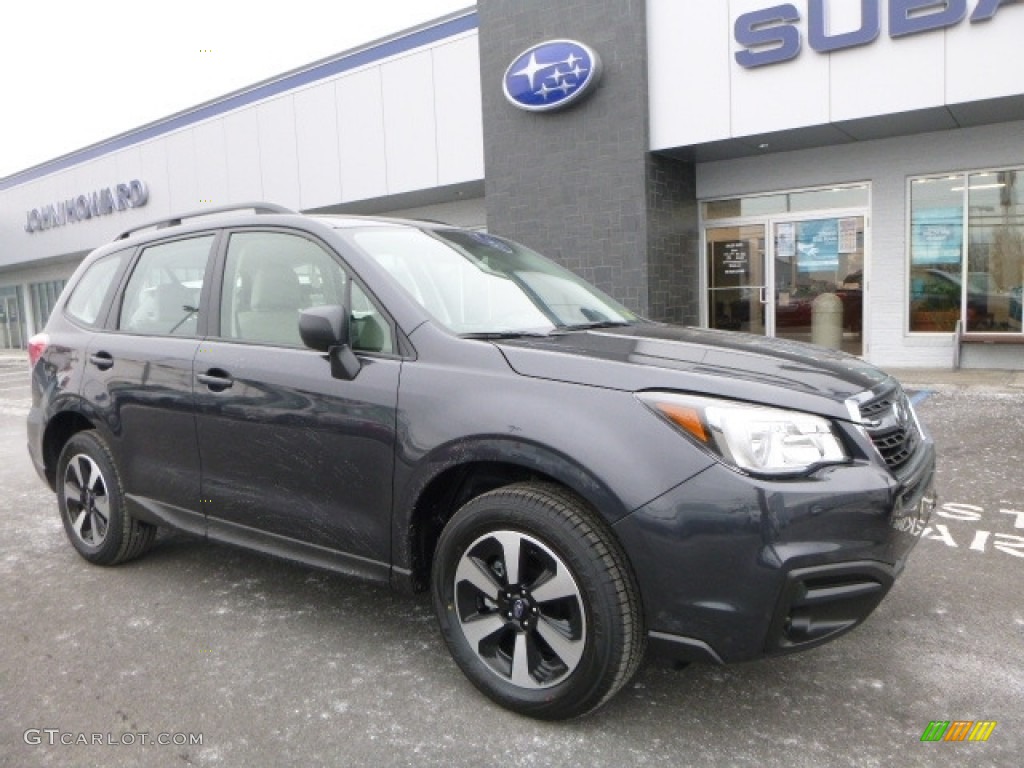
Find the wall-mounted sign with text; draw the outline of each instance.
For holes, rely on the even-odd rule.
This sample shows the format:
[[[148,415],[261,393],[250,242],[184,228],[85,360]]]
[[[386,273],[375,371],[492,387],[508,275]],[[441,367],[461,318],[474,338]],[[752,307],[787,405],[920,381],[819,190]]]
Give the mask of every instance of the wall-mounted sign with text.
[[[888,35],[895,39],[956,26],[969,17],[970,25],[992,20],[1001,5],[1015,4],[1018,0],[970,0],[970,9],[968,0],[887,0],[860,0],[860,26],[834,34],[829,28],[829,7],[839,0],[809,0],[806,35],[811,48],[820,54],[871,44],[881,35],[883,15],[887,15]],[[795,59],[801,52],[803,36],[798,25],[803,21],[799,10],[793,3],[785,3],[742,14],[734,23],[734,35],[737,43],[744,48],[735,53],[736,63],[748,69]]]
[[[31,233],[51,229],[69,224],[144,206],[148,203],[148,188],[144,181],[132,180],[128,182],[97,190],[87,194],[80,194],[52,204],[47,204],[28,211],[25,231]]]

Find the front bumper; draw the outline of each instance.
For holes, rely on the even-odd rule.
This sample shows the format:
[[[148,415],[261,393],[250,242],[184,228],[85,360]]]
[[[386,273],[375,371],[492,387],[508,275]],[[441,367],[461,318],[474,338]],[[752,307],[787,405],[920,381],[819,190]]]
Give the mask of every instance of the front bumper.
[[[804,479],[785,481],[759,480],[717,464],[619,521],[614,527],[634,566],[643,599],[652,650],[688,660],[735,662],[808,648],[834,638],[859,624],[876,608],[900,572],[934,508],[935,445],[925,440],[897,478],[881,466],[865,462],[825,468]]]

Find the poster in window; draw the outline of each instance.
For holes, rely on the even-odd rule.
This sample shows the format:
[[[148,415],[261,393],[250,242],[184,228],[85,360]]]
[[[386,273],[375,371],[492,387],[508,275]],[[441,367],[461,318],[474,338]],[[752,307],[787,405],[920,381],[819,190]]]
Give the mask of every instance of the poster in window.
[[[957,206],[948,208],[930,208],[918,209],[913,212],[911,228],[912,256],[912,265],[960,264],[963,245],[963,210]]]
[[[796,240],[798,270],[802,272],[810,272],[836,269],[838,265],[839,228],[837,219],[821,219],[797,223]]]
[[[741,286],[750,284],[750,247],[747,241],[738,240],[712,243],[712,287],[716,288]]]
[[[779,223],[776,227],[776,258],[785,260],[789,260],[795,257],[796,253],[796,237],[795,224],[791,222],[786,223]]]
[[[847,217],[839,220],[839,233],[838,252],[841,254],[849,254],[858,252],[858,233],[860,221],[860,217]]]

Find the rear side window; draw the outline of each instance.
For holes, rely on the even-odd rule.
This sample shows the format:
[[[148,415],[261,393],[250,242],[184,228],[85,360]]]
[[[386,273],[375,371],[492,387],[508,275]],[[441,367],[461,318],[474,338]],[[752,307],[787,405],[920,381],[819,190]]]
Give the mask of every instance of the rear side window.
[[[118,327],[123,331],[153,335],[194,336],[197,332],[200,298],[209,255],[214,235],[200,237],[152,246],[143,251],[124,291]]]
[[[74,320],[81,324],[92,327],[98,324],[100,312],[105,305],[114,286],[114,282],[128,255],[128,250],[102,257],[90,266],[74,288],[72,294],[65,307],[65,313]]]

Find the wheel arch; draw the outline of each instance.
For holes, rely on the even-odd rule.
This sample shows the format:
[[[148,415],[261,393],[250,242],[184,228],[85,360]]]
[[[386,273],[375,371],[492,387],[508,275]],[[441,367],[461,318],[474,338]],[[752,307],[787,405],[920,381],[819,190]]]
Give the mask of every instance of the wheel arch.
[[[437,543],[444,526],[456,511],[473,498],[501,487],[524,481],[548,482],[562,487],[573,493],[595,510],[614,537],[612,524],[630,512],[607,484],[573,460],[541,445],[499,438],[448,446],[422,462],[425,467],[407,487],[411,492],[400,492],[396,498],[414,500],[396,515],[394,553],[397,581],[406,581],[403,588],[421,592],[429,588],[430,574]]]
[[[95,429],[95,425],[84,415],[80,412],[75,410],[65,410],[57,413],[48,420],[44,433],[42,443],[42,450],[46,480],[52,490],[56,490],[56,477],[57,465],[61,452],[68,441],[76,434],[82,431]]]

